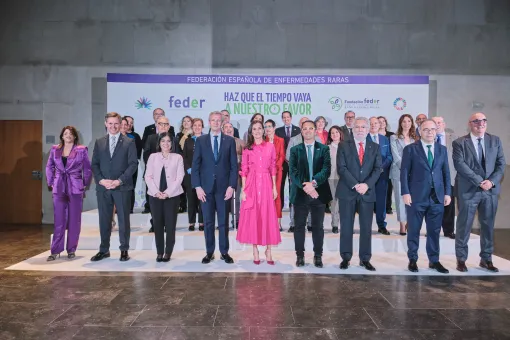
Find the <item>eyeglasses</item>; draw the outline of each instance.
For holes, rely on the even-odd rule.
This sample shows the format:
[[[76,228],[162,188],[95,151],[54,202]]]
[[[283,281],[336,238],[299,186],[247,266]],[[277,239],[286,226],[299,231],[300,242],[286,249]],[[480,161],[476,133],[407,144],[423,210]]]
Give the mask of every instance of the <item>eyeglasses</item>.
[[[270,128],[274,128],[273,127],[272,125],[267,125],[263,127],[266,129]]]
[[[167,123],[158,123],[159,126],[168,126],[171,124]]]
[[[353,119],[356,117],[354,116],[347,116],[344,118],[349,119]]]
[[[422,132],[426,133],[435,132],[438,130],[434,128],[430,129],[426,128],[428,129],[423,129]]]
[[[471,121],[471,123],[478,125],[480,125],[482,122],[485,123],[487,122],[487,119],[483,118],[485,119],[476,119]]]

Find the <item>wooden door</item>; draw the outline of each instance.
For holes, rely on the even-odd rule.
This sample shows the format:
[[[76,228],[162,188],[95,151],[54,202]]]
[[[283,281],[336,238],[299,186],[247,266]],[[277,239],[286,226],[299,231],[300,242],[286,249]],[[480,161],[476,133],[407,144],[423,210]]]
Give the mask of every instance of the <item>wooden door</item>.
[[[42,220],[42,177],[38,175],[37,171],[42,175],[42,121],[16,121],[0,120],[0,223],[25,224],[40,224]]]

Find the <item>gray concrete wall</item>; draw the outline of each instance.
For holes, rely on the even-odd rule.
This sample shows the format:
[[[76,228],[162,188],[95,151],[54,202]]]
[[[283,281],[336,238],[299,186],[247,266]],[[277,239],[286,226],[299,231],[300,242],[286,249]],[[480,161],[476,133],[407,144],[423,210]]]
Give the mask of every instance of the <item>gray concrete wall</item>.
[[[429,115],[444,115],[448,126],[460,134],[465,131],[467,118],[474,111],[485,110],[489,119],[489,131],[502,137],[506,150],[510,150],[510,138],[507,132],[510,108],[510,1],[500,0],[182,0],[2,0],[0,7],[0,119],[43,119],[43,135],[57,135],[62,126],[69,124],[79,127],[84,144],[91,146],[93,139],[103,133],[102,121],[106,108],[106,72],[117,72],[173,74],[196,73],[350,74],[430,74],[433,86]],[[51,195],[44,190],[43,198],[44,222],[51,222],[53,218]],[[96,207],[95,194],[89,190],[84,209]],[[510,205],[503,196],[499,217],[507,218]],[[502,194],[510,193],[510,182]],[[48,152],[50,145],[44,145],[44,151]]]

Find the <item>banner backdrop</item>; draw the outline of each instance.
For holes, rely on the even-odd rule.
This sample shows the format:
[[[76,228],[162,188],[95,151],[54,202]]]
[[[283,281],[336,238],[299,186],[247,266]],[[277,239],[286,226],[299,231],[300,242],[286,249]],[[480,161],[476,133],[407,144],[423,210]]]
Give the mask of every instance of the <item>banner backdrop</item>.
[[[428,114],[429,90],[429,76],[323,75],[280,76],[242,75],[166,75],[114,74],[107,74],[107,110],[131,116],[135,119],[135,131],[141,135],[145,126],[154,124],[152,111],[157,108],[163,108],[177,134],[183,116],[187,115],[204,120],[205,126],[204,132],[208,131],[208,114],[213,111],[227,109],[231,114],[231,122],[240,130],[241,138],[248,127],[251,116],[255,113],[262,113],[266,119],[273,119],[281,127],[281,111],[291,111],[295,125],[302,116],[309,116],[312,120],[319,115],[326,117],[329,126],[345,124],[343,117],[345,112],[351,110],[358,116],[384,116],[388,119],[390,131],[396,131],[398,120],[403,113],[410,113],[413,117],[420,112]],[[143,205],[145,198],[145,186],[141,180],[144,165],[140,164],[139,179],[137,183],[135,208]]]

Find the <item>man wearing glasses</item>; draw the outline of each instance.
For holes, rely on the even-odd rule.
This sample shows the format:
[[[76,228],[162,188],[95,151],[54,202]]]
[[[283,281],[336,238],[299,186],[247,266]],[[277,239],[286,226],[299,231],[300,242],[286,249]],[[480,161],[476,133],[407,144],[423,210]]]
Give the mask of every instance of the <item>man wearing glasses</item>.
[[[347,111],[344,115],[345,125],[340,128],[342,131],[344,137],[344,141],[348,139],[352,139],[353,137],[353,131],[356,114],[352,111]]]
[[[492,259],[493,247],[494,225],[502,179],[506,165],[502,145],[499,137],[486,133],[487,125],[487,117],[481,112],[471,115],[468,125],[470,130],[469,134],[459,138],[453,142],[453,161],[457,173],[456,184],[459,212],[456,224],[457,232],[455,245],[457,261],[457,270],[463,272],[468,271],[465,262],[468,256],[468,244],[475,215],[478,211],[478,219],[481,227],[480,240],[481,249],[480,254],[480,267],[492,272],[498,272],[498,268],[493,265]]]

